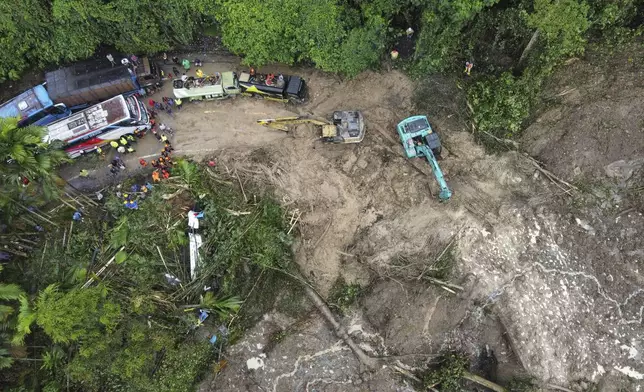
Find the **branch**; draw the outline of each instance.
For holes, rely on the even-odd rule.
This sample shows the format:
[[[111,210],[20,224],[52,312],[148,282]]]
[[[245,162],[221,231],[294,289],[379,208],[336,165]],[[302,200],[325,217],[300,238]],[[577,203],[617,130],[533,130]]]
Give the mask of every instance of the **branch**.
[[[466,371],[463,374],[463,378],[476,383],[484,386],[496,392],[508,392],[505,388],[499,385],[484,378]]]

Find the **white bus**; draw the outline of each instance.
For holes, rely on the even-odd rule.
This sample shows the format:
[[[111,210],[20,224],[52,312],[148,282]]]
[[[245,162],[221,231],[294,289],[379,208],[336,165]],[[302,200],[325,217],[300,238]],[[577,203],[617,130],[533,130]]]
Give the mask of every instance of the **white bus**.
[[[47,134],[44,139],[45,142],[62,141],[66,152],[74,159],[86,152],[92,151],[95,147],[104,145],[113,140],[117,140],[122,136],[134,133],[135,130],[149,130],[151,126],[149,114],[143,103],[133,95],[126,97],[121,94],[110,99],[81,111],[47,126]]]

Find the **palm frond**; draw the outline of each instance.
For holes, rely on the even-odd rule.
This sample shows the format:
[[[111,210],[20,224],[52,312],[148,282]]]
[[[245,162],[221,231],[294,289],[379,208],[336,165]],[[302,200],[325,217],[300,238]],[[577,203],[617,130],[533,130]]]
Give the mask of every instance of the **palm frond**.
[[[16,300],[20,298],[24,293],[22,289],[16,284],[6,284],[0,283],[0,300],[6,300],[4,301],[12,300]]]
[[[35,322],[37,317],[37,313],[31,307],[28,299],[25,295],[20,298],[20,305],[15,333],[11,341],[12,345],[18,346],[23,344],[26,336],[31,333],[31,325]],[[49,285],[44,291],[53,288],[51,287],[57,285]]]

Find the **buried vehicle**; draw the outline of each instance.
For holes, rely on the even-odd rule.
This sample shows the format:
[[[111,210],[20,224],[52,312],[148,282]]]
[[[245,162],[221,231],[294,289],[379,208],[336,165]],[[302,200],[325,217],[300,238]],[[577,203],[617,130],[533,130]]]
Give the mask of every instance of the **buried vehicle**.
[[[331,121],[303,116],[282,117],[270,119],[265,119],[257,120],[258,124],[271,128],[288,132],[289,130],[289,125],[308,124],[316,125],[321,127],[321,138],[324,142],[345,144],[352,143],[358,143],[363,140],[365,133],[365,126],[362,113],[358,111],[334,111]]]

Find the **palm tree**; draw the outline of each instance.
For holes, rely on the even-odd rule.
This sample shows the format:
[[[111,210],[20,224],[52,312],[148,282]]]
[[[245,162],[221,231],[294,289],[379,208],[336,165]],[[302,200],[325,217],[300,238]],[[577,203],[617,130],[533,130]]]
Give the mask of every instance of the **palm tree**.
[[[31,203],[50,200],[57,196],[62,181],[54,171],[57,166],[68,160],[66,154],[55,146],[42,142],[45,131],[44,127],[32,126],[18,128],[18,118],[13,118],[0,119],[0,207],[7,216],[15,215],[15,204],[19,201],[26,203]],[[28,179],[28,183],[23,179]]]

